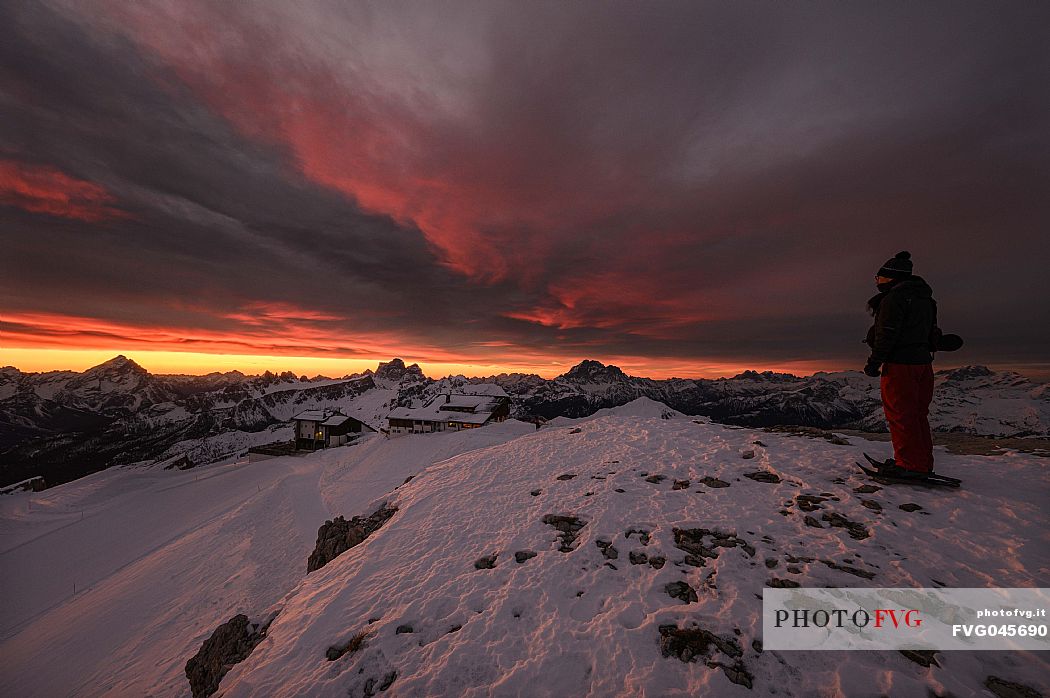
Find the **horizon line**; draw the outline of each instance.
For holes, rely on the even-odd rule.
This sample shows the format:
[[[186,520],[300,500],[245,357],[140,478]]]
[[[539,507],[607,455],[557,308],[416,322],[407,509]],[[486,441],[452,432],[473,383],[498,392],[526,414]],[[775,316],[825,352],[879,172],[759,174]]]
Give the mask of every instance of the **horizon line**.
[[[147,368],[151,358],[161,358],[160,364],[170,364],[174,357],[187,358],[191,354],[177,352],[119,351],[115,354],[94,350],[34,350],[35,356],[48,351],[80,355],[75,368],[44,367],[23,369],[13,363],[3,362],[3,368],[13,368],[23,374],[40,374],[66,372],[81,373],[122,357],[129,360],[155,376],[204,376],[214,374],[240,373],[246,377],[292,373],[299,380],[341,380],[376,373],[379,364],[400,360],[408,367],[417,366],[424,377],[434,381],[455,377],[474,378],[493,378],[502,375],[534,375],[550,381],[587,361],[619,369],[628,377],[655,380],[712,380],[733,378],[745,373],[788,375],[801,378],[822,374],[860,372],[860,368],[836,367],[833,363],[808,360],[746,364],[734,362],[704,363],[693,369],[697,374],[670,373],[668,369],[637,373],[614,361],[584,357],[571,364],[567,362],[553,362],[543,367],[509,364],[472,362],[464,363],[435,362],[397,357],[348,359],[344,358],[213,354],[191,355],[210,358],[210,370],[204,366],[205,361],[191,362],[181,370],[166,370],[162,367]],[[1012,362],[968,363],[946,363],[938,368],[935,363],[936,371],[946,371],[973,366],[984,367],[997,372],[1015,372],[1035,382],[1050,382],[1050,364],[1028,364]],[[288,364],[312,364],[356,364],[358,369],[330,375],[325,373],[293,370]],[[165,356],[152,356],[143,361],[132,356],[145,354]],[[258,372],[250,373],[252,364],[256,365]],[[99,360],[99,354],[110,358]],[[454,367],[467,370],[450,371]]]

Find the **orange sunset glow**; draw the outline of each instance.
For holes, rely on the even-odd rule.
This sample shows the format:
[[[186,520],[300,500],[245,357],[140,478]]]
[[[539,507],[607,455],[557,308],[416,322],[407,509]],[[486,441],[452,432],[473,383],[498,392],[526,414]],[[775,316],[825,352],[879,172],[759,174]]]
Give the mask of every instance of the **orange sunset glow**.
[[[247,374],[291,371],[300,375],[337,377],[376,368],[377,363],[396,356],[410,363],[418,363],[426,375],[437,377],[448,375],[489,376],[504,373],[532,373],[548,378],[561,374],[581,359],[577,356],[554,357],[540,353],[511,362],[485,360],[480,352],[487,347],[476,347],[480,354],[472,361],[458,361],[425,347],[406,350],[405,345],[381,346],[375,343],[341,356],[347,347],[287,343],[288,333],[300,333],[283,326],[272,336],[263,331],[240,336],[196,333],[184,328],[137,327],[63,316],[7,316],[1,322],[4,343],[0,344],[0,365],[15,365],[24,371],[83,370],[123,353],[154,373],[195,375],[236,370]],[[700,364],[686,360],[670,359],[654,363],[650,358],[635,356],[598,357],[636,374],[655,378],[731,376],[748,369],[806,374],[827,369],[826,364],[799,362],[784,365],[738,364]],[[242,318],[247,326],[257,328],[264,322],[257,316]],[[22,329],[9,329],[18,324]]]

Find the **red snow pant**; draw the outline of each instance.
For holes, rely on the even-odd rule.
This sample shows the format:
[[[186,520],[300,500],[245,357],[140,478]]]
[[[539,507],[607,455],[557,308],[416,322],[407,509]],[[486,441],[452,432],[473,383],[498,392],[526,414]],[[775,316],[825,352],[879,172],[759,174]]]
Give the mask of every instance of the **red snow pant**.
[[[920,364],[916,365],[889,363],[883,365],[880,385],[884,411],[888,424],[894,449],[894,460],[899,467],[909,470],[926,472],[933,470],[932,436],[928,420],[929,407],[932,400],[934,381],[932,364]]]

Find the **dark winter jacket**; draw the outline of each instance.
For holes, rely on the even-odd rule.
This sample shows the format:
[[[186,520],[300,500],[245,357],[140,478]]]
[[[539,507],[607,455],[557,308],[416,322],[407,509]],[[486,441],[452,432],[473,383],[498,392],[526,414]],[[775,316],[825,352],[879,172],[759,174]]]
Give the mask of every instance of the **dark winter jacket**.
[[[927,364],[933,361],[930,342],[937,323],[936,304],[932,296],[932,289],[921,277],[913,276],[901,281],[886,292],[868,302],[875,308],[875,322],[868,334],[868,343],[873,349],[868,363]]]

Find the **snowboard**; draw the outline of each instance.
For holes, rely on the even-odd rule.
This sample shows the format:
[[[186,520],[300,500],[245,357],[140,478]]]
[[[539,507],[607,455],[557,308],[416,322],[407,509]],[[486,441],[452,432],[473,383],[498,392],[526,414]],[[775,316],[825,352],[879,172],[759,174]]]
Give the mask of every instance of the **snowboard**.
[[[928,487],[949,487],[956,488],[960,487],[962,480],[934,473],[929,473],[922,477],[908,478],[902,478],[880,473],[877,469],[882,463],[865,453],[865,457],[876,469],[869,468],[857,461],[857,465],[866,474],[877,481],[888,484],[910,484]]]

